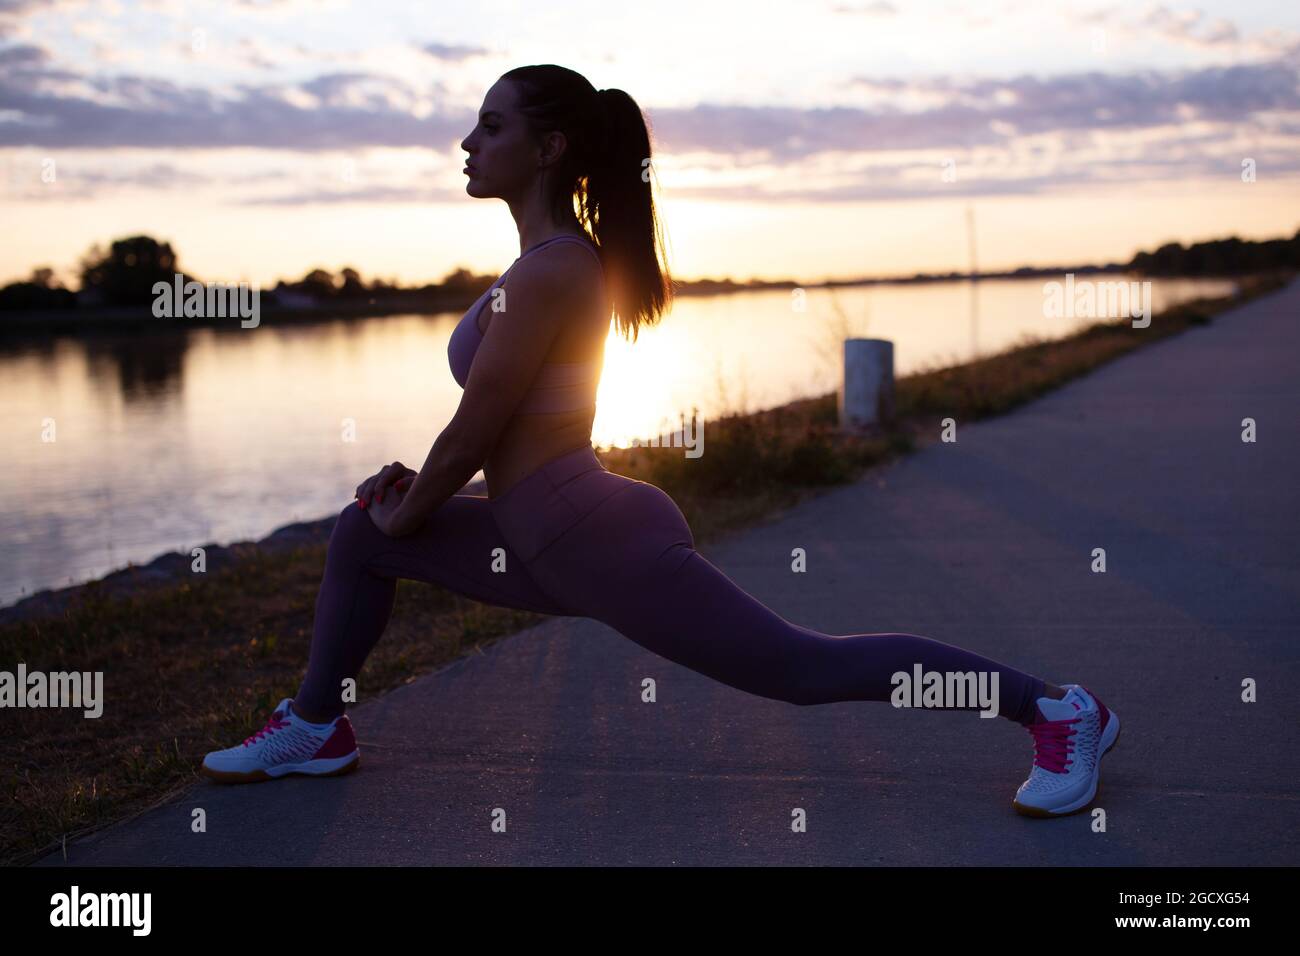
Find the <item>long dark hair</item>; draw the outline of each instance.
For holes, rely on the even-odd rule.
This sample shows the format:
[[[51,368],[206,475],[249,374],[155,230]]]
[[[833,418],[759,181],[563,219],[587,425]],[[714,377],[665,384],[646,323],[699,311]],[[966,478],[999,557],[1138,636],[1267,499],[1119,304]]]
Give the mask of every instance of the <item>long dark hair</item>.
[[[660,262],[664,241],[651,193],[651,133],[640,108],[628,93],[614,88],[597,91],[583,75],[555,64],[516,67],[501,76],[517,84],[518,108],[536,137],[557,130],[564,133],[568,144],[563,156],[546,174],[552,216],[562,222],[572,210],[600,252],[613,300],[617,330],[636,341],[640,325],[657,323],[672,301],[672,280]]]

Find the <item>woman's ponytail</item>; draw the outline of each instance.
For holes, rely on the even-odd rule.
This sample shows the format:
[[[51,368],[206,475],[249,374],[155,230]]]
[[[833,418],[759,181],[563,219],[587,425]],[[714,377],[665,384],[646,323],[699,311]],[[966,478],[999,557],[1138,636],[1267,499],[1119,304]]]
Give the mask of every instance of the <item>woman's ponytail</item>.
[[[525,66],[508,72],[502,77],[520,84],[518,107],[538,134],[557,129],[565,133],[570,148],[557,167],[551,198],[557,218],[565,218],[565,206],[572,208],[600,251],[619,332],[635,341],[642,324],[656,324],[672,302],[672,282],[661,262],[664,241],[652,194],[651,133],[641,109],[627,93],[618,89],[597,90],[580,74],[557,65]]]

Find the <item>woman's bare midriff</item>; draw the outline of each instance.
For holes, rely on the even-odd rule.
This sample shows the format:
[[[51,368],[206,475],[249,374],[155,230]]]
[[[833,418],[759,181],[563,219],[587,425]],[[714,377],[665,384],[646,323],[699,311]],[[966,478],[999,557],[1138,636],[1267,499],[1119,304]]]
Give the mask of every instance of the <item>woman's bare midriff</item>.
[[[595,411],[593,407],[563,412],[517,414],[508,422],[495,447],[484,463],[483,468],[489,499],[498,498],[544,463],[570,450],[590,443]],[[546,359],[547,363],[566,363],[588,361],[602,354],[609,326],[609,311],[607,302],[593,308],[584,321],[575,321],[568,332],[552,348]],[[490,310],[485,309],[478,318],[485,322],[481,330],[485,334],[491,319]],[[598,318],[598,311],[603,312],[604,322]]]
[[[579,411],[516,415],[507,425],[497,445],[483,466],[489,499],[498,498],[544,463],[568,451],[589,443],[595,408]]]

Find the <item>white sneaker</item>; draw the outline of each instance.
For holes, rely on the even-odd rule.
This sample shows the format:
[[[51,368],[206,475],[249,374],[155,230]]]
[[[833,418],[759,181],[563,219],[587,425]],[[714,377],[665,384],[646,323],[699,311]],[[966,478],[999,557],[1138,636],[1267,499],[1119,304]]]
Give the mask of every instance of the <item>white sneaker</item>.
[[[324,776],[344,774],[356,769],[359,762],[359,753],[350,719],[344,714],[322,727],[309,724],[291,711],[291,698],[284,698],[262,729],[237,746],[207,753],[200,771],[220,783],[242,783],[266,781],[294,773]]]
[[[1059,700],[1041,696],[1037,701],[1037,721],[1025,727],[1034,736],[1036,755],[1030,775],[1020,786],[1013,801],[1013,807],[1025,816],[1050,817],[1073,813],[1087,806],[1094,798],[1099,780],[1101,756],[1116,742],[1120,729],[1118,717],[1082,685],[1066,684],[1067,695]]]

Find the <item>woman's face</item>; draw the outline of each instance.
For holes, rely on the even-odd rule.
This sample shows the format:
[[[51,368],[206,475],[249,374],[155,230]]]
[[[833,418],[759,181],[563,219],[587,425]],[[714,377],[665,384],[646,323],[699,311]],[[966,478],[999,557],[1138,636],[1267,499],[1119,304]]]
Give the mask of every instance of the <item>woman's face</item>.
[[[497,81],[488,91],[481,106],[477,126],[460,144],[469,155],[466,166],[467,194],[477,198],[510,198],[524,193],[533,183],[538,172],[539,150],[529,134],[523,118],[514,108],[517,94],[513,82],[503,79]]]

